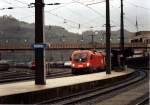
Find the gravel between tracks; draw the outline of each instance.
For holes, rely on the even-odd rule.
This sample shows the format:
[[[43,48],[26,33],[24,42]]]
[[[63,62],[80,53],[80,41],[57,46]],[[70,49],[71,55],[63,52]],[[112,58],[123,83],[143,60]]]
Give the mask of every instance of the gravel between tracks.
[[[149,81],[147,81],[143,83],[142,84],[137,86],[137,87],[130,89],[124,92],[121,92],[121,93],[109,98],[106,100],[99,102],[96,104],[94,105],[128,105],[133,101],[140,97],[141,97],[146,94],[149,93]]]

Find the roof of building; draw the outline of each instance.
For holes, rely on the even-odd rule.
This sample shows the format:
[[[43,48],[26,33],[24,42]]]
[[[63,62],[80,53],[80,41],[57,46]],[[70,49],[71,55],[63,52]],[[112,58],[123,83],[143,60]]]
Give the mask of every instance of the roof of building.
[[[135,36],[139,35],[150,34],[150,31],[141,31],[134,33],[137,35]]]

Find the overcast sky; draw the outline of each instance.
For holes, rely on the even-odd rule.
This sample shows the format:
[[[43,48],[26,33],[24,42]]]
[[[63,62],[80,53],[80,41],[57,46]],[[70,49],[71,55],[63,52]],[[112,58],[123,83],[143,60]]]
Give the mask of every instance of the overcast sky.
[[[81,33],[82,31],[89,30],[103,30],[106,28],[102,26],[105,24],[105,0],[47,0],[43,1],[47,4],[52,3],[60,3],[62,4],[58,5],[45,6],[45,24],[48,25],[52,25],[61,26],[65,28],[70,31],[75,32]],[[136,15],[138,21],[139,31],[146,30],[150,30],[150,0],[124,0],[124,16],[125,28],[130,31],[136,31],[135,22],[136,24]],[[25,21],[30,23],[34,22],[34,8],[27,8],[29,3],[33,3],[36,1],[32,0],[0,0],[0,16],[5,15],[11,15],[18,19],[22,21]],[[112,27],[112,30],[116,30],[119,29],[120,25],[120,0],[110,0],[111,21],[111,25],[116,27]],[[14,7],[16,8],[11,10],[5,9],[3,11],[3,8],[7,8],[9,7]],[[79,29],[79,25],[80,23],[80,27]]]

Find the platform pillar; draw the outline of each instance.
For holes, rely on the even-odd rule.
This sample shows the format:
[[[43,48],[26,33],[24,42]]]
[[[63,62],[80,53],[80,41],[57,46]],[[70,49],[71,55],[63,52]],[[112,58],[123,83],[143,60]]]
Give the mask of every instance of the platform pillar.
[[[44,43],[45,39],[44,38],[44,0],[35,0],[35,44],[40,44]],[[35,84],[40,85],[45,85],[46,83],[46,76],[45,61],[45,49],[43,48],[35,48],[35,63],[36,67],[35,72]]]
[[[111,33],[110,30],[111,32],[110,27],[110,15],[109,4],[109,0],[106,0],[106,74],[111,74],[111,53],[110,40]]]
[[[121,0],[121,13],[120,18],[121,16],[120,21],[120,27],[121,25],[120,33],[120,48],[122,56],[121,59],[121,67],[123,71],[125,67],[125,57],[123,56],[124,50],[124,18],[123,14],[124,16],[123,9],[123,0]]]

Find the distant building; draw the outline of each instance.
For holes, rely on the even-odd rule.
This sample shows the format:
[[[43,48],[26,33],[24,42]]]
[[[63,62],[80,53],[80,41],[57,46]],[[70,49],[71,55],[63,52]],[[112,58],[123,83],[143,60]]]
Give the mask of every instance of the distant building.
[[[150,44],[150,31],[138,31],[140,32],[136,32],[134,35],[130,40],[130,42],[134,44],[135,42],[136,44],[140,43],[138,44],[142,43],[146,44],[148,48],[149,49],[138,49],[134,51],[136,52],[134,52],[136,56],[136,57],[141,56],[149,56],[150,54],[150,48],[149,50]]]
[[[142,43],[150,44],[150,31],[138,31],[140,32],[136,32],[135,34],[131,39],[131,43],[139,43],[137,42]]]

